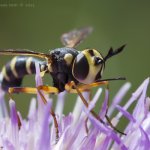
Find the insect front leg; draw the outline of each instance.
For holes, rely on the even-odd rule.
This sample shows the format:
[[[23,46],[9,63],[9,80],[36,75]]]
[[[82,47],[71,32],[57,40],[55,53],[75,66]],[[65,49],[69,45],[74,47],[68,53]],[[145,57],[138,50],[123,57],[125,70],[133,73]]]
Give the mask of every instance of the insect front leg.
[[[77,85],[76,85],[74,81],[69,82],[68,84],[66,84],[65,88],[68,92],[73,93],[71,92],[75,93],[79,93],[78,94],[80,97],[84,105],[88,108],[89,104],[88,103],[83,96],[81,92],[85,91],[87,91],[85,89],[81,89],[81,91],[80,90]],[[93,111],[95,110],[90,110],[91,114],[98,120],[102,123],[105,124],[105,122]]]
[[[90,89],[91,88],[96,87],[102,85],[106,85],[107,90],[109,90],[109,82],[107,81],[102,81],[89,84],[85,85],[81,85],[77,86],[74,82],[75,81],[72,81],[65,86],[66,90],[67,90],[72,93],[78,93],[78,94],[80,97],[85,106],[88,108],[89,104],[88,103],[83,96],[81,92],[82,91],[86,91]],[[126,134],[117,129],[111,122],[110,118],[108,117],[107,113],[109,106],[109,97],[108,99],[108,103],[105,105],[107,105],[105,115],[105,117],[108,122],[108,123],[111,127],[113,129],[119,133],[120,133],[124,135],[126,135]],[[102,123],[105,124],[106,124],[100,117],[100,116],[95,113],[94,110],[92,110],[90,111],[93,116]]]

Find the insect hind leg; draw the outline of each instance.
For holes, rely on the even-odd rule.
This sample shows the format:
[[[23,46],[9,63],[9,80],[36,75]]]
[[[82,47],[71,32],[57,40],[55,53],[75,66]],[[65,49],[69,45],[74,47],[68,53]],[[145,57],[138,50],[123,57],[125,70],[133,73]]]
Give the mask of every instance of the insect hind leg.
[[[36,87],[11,87],[8,89],[8,93],[12,94],[15,93],[24,93],[33,94],[37,94],[38,90],[43,90],[44,92],[49,94],[54,93],[58,93],[59,91],[57,88],[49,86],[42,85],[35,88]]]
[[[35,94],[39,93],[40,96],[44,104],[47,104],[47,100],[46,99],[41,91],[41,90],[46,93],[58,93],[58,89],[54,87],[46,86],[42,85],[35,88],[33,87],[10,87],[8,91],[9,94],[11,98],[13,93],[18,93],[23,92],[21,93]],[[59,138],[59,133],[58,124],[55,113],[51,107],[50,112],[51,116],[52,115],[56,132],[56,143],[58,142]]]
[[[43,90],[45,93],[50,94],[58,93],[58,89],[54,87],[47,86],[41,85],[43,86],[33,87],[9,87],[8,90],[9,97],[12,98],[12,94],[17,93],[22,93],[33,94],[37,94],[38,91]]]

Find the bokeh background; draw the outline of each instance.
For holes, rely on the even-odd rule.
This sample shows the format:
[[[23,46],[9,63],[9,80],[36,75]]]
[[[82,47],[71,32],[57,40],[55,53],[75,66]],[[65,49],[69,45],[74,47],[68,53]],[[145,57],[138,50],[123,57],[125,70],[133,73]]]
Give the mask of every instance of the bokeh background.
[[[13,49],[23,48],[47,53],[52,49],[57,48],[62,46],[60,40],[60,35],[65,32],[78,27],[88,26],[92,26],[94,30],[93,34],[82,43],[77,49],[82,50],[85,48],[94,48],[100,50],[105,55],[110,47],[117,48],[123,44],[127,44],[125,50],[120,54],[112,58],[107,62],[105,71],[103,77],[105,78],[109,78],[121,76],[125,76],[128,81],[132,83],[132,88],[125,98],[124,103],[132,92],[139,86],[142,81],[150,75],[150,1],[146,0],[138,0],[134,1],[128,0],[125,1],[121,0],[110,1],[98,0],[77,0],[73,1],[69,0],[58,1],[46,0],[45,1],[39,0],[0,0],[0,49],[15,48]],[[13,95],[13,97],[16,101],[18,110],[25,116],[27,112],[28,106],[31,99],[34,95],[21,94]],[[76,99],[76,95],[69,94],[67,97],[65,107],[65,113],[72,109]],[[111,99],[125,81],[110,82],[110,95]],[[34,76],[30,76],[24,78],[24,86],[35,86]],[[0,69],[11,57],[9,56],[0,56]],[[51,77],[47,75],[44,80],[45,84],[51,85]],[[8,97],[5,98],[8,102]]]

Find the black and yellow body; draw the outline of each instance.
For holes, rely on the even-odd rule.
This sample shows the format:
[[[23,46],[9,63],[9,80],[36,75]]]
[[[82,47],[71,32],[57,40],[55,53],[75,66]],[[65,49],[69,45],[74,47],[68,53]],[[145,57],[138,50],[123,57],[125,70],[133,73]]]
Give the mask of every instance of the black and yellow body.
[[[81,83],[87,84],[95,81],[101,77],[104,67],[104,61],[102,56],[100,53],[93,49],[87,49],[81,52],[76,50],[77,49],[69,48],[58,48],[53,50],[50,52],[51,60],[51,64],[46,61],[42,61],[39,59],[33,57],[21,56],[17,56],[15,57],[2,68],[2,82],[1,82],[3,90],[8,90],[9,87],[20,87],[24,76],[26,75],[35,74],[36,72],[36,63],[38,63],[40,68],[41,72],[45,71],[50,74],[53,80],[53,86],[57,88],[58,88],[59,92],[61,92],[65,90],[65,85],[73,80],[76,84]]]
[[[49,73],[53,80],[53,86],[59,90],[56,91],[61,92],[65,90],[65,85],[72,81],[76,84],[90,84],[97,81],[101,79],[103,71],[105,67],[105,63],[107,59],[121,52],[125,45],[124,45],[114,51],[111,47],[108,52],[108,53],[104,58],[98,50],[92,49],[86,49],[82,51],[78,51],[75,47],[82,41],[91,33],[92,29],[93,28],[89,27],[83,28],[71,31],[62,35],[61,40],[65,47],[61,48],[54,49],[48,54],[41,53],[28,50],[6,50],[0,51],[0,55],[20,55],[15,57],[8,63],[3,67],[2,72],[2,76],[1,83],[3,90],[7,91],[11,87],[20,87],[22,82],[23,76],[31,74],[35,74],[35,64],[39,62],[40,71],[45,73]]]

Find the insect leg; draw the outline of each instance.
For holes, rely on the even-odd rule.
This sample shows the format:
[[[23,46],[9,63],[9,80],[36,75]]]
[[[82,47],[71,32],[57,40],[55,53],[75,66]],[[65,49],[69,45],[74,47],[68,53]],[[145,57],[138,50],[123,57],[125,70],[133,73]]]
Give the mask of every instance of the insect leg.
[[[106,108],[105,117],[108,123],[111,127],[113,129],[119,133],[123,135],[127,135],[126,134],[118,129],[112,124],[111,120],[107,114],[108,113],[109,103],[109,94],[108,96],[107,107]],[[109,84],[110,83],[106,84],[106,90],[109,91]]]
[[[24,93],[33,94],[37,94],[37,90],[42,90],[46,93],[58,93],[59,92],[57,88],[48,86],[41,85],[43,86],[38,86],[37,88],[31,87],[10,87],[8,90],[8,91],[10,94],[15,93]]]
[[[58,142],[59,138],[59,133],[58,124],[54,110],[51,108],[50,111],[51,116],[52,115],[54,123],[55,128],[56,132],[55,130],[56,134],[56,144]],[[47,104],[47,101],[41,91],[38,89],[38,92],[40,95],[44,104]]]
[[[77,92],[80,97],[84,105],[88,108],[89,104],[88,103],[83,96],[80,90],[76,85],[74,82],[75,81],[73,81],[69,82],[65,87],[68,89],[66,89],[69,93],[71,91],[72,93],[71,88],[75,88],[73,89],[76,90],[76,94]],[[105,124],[105,122],[92,110],[90,111],[93,116],[102,123]],[[83,90],[81,91],[85,91],[87,90]],[[70,87],[70,88],[69,89],[69,87]]]
[[[108,81],[104,81],[100,82],[96,82],[89,84],[84,84],[76,85],[77,87],[80,91],[81,92],[87,91],[92,88],[95,87],[102,85],[106,85],[107,86],[108,85]],[[65,85],[65,89],[70,93],[77,93],[77,90],[73,88],[72,87],[71,85],[70,87],[70,83]]]
[[[119,77],[117,78],[112,78],[100,80],[98,80],[90,84],[82,84],[82,83],[78,85],[77,86],[80,91],[80,92],[85,91],[87,91],[92,88],[95,87],[103,85],[106,85],[107,88],[108,85],[110,80],[111,81],[122,80],[126,80],[126,78],[124,77]],[[77,91],[69,86],[69,84],[66,84],[65,87],[65,89],[71,93],[77,93]]]
[[[92,88],[95,87],[103,85],[107,85],[105,86],[107,87],[109,83],[108,81],[99,81],[101,82],[96,82],[89,84],[87,84],[79,85],[78,88],[83,90],[87,90]]]
[[[58,88],[44,85],[39,86],[37,88],[38,90],[42,90],[47,93],[53,93],[58,94],[59,92]]]
[[[85,85],[78,85],[80,86],[75,85],[75,83],[73,81],[71,82],[67,85],[65,87],[70,91],[68,92],[73,92],[74,94],[76,89],[76,91],[80,97],[85,106],[88,108],[89,103],[88,105],[88,103],[84,98],[81,92],[81,91],[85,91],[90,89],[90,88],[99,86],[100,85],[106,85],[107,90],[109,90],[109,82],[107,81],[97,82]],[[107,116],[107,112],[109,107],[109,98],[108,100],[107,106],[106,110],[105,117],[108,122],[108,123],[111,127],[113,129],[119,133],[124,134],[122,135],[126,135],[126,134],[117,129],[111,122],[110,118]],[[93,114],[92,115],[102,123],[105,124],[105,123],[93,110],[89,111]],[[73,88],[72,90],[70,89]]]
[[[10,87],[8,90],[9,95],[10,94],[17,93],[24,93],[33,94],[37,94],[37,89],[36,88],[28,87]]]
[[[44,96],[40,90],[42,90],[46,93],[58,93],[58,89],[54,87],[46,86],[42,85],[44,86],[40,86],[36,88],[28,87],[13,87],[9,88],[8,92],[9,92],[11,98],[11,94],[16,93],[20,93],[20,92],[32,94],[37,94],[37,92],[39,93],[41,98],[42,98],[43,103],[46,104],[47,102],[47,101]],[[52,116],[54,121],[54,125],[56,130],[56,142],[58,141],[59,137],[58,123],[56,117],[56,116],[52,108],[51,107],[50,113]]]
[[[95,87],[102,85],[106,85],[106,88],[109,92],[109,82],[107,81],[100,81],[98,82],[93,83],[86,85],[82,85],[78,86],[78,88],[83,90],[84,88],[86,90],[90,88]],[[119,133],[125,135],[126,135],[126,134],[119,130],[112,124],[110,119],[108,115],[107,114],[109,106],[109,96],[108,98],[107,106],[106,110],[105,117],[108,123],[111,127],[113,129]]]

